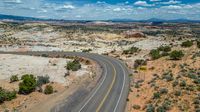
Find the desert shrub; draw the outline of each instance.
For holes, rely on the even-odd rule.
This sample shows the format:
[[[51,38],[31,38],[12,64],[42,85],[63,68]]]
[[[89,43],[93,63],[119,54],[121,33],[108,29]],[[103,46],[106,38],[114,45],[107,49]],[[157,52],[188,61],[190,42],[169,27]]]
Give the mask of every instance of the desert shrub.
[[[140,86],[140,84],[139,83],[135,83],[135,88],[139,88]]]
[[[80,64],[79,60],[76,59],[71,62],[68,62],[66,68],[68,70],[76,71],[80,69],[81,68],[81,64]]]
[[[93,50],[91,49],[86,49],[82,50],[82,52],[89,52]]]
[[[171,72],[167,72],[162,75],[162,79],[164,79],[169,82],[169,81],[173,81],[174,80],[173,75]]]
[[[43,85],[44,84],[46,84],[50,82],[49,77],[50,76],[45,75],[47,76],[38,76],[37,79],[37,86],[39,86],[39,87]]]
[[[200,108],[200,106],[199,105],[195,105],[194,108],[196,109]]]
[[[200,48],[200,40],[198,41],[197,42],[197,47]]]
[[[162,104],[162,106],[165,110],[169,110],[171,107],[171,102],[169,100],[165,100]]]
[[[136,69],[140,66],[148,64],[147,63],[147,61],[142,59],[137,59],[136,61],[135,59],[134,66],[135,70]]]
[[[53,92],[53,87],[51,85],[47,85],[45,88],[44,93],[47,94],[52,94]]]
[[[179,84],[178,80],[175,80],[172,84],[173,87],[177,86]]]
[[[153,95],[153,99],[157,99],[160,98],[160,93],[159,92],[155,92]]]
[[[156,110],[156,112],[166,112],[166,111],[163,106],[159,106]]]
[[[43,54],[40,56],[44,57],[48,57],[48,54]]]
[[[159,50],[155,49],[154,49],[150,51],[150,55],[153,60],[158,59],[161,57],[160,52]]]
[[[140,51],[140,49],[136,47],[132,47],[128,49],[123,51],[123,54],[132,54],[136,53]]]
[[[23,80],[19,85],[19,93],[22,94],[28,94],[34,91],[36,87],[37,82],[36,81],[36,77],[32,76],[34,75],[29,75],[27,74],[23,76],[22,75],[22,80]]]
[[[19,80],[17,75],[12,75],[10,78],[10,83],[15,82]]]
[[[185,87],[186,85],[186,81],[184,80],[182,80],[179,85],[182,87]]]
[[[166,52],[170,52],[171,51],[171,47],[169,46],[161,46],[157,49],[160,51]]]
[[[192,79],[197,79],[198,78],[196,74],[194,73],[188,73],[187,77],[191,78]]]
[[[32,74],[28,75],[30,74],[26,74],[21,76],[21,80],[23,80],[30,77],[33,77],[33,75]],[[30,76],[30,75],[31,75],[32,76]]]
[[[200,77],[199,79],[195,79],[193,82],[196,84],[200,84]]]
[[[188,85],[186,88],[186,90],[190,91],[194,91],[194,88],[196,88],[192,85]]]
[[[155,112],[155,108],[152,104],[148,104],[147,107],[146,112]]]
[[[132,77],[133,75],[134,74],[129,74],[129,77]]]
[[[129,99],[129,98],[127,98],[126,100],[128,103]]]
[[[197,53],[193,54],[192,59],[197,58],[195,57],[200,57],[200,52],[195,52]]]
[[[193,41],[188,41],[190,40],[182,42],[181,46],[184,47],[191,47],[193,45]]]
[[[193,104],[197,104],[200,105],[200,100],[198,99],[194,99]]]
[[[200,112],[200,108],[199,108],[194,111],[196,112]]]
[[[179,90],[178,90],[174,92],[174,95],[177,96],[181,96],[182,92]]]
[[[139,110],[141,108],[140,105],[133,105],[133,108],[137,110]]]
[[[161,88],[160,90],[160,94],[167,94],[168,93],[168,89],[166,88]]]
[[[0,103],[3,103],[5,101],[9,101],[16,98],[16,91],[8,91],[0,87]]]
[[[175,50],[170,53],[170,58],[173,60],[180,60],[184,55],[185,54],[181,51],[180,51]]]

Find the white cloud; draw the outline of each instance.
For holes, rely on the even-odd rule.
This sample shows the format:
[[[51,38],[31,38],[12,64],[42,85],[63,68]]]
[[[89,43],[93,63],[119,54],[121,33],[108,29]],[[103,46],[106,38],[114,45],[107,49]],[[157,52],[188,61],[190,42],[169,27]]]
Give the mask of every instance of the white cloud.
[[[153,6],[153,4],[149,4],[145,1],[137,1],[133,4],[139,6]]]
[[[168,6],[164,6],[161,8],[172,9],[182,9],[182,7],[177,5],[170,5]]]
[[[162,0],[149,0],[152,2],[160,2]]]
[[[162,4],[180,4],[182,2],[180,1],[174,0],[170,0],[167,2],[159,2]]]
[[[19,4],[23,2],[20,0],[4,0],[4,3],[8,3],[17,4]]]
[[[122,10],[121,8],[114,8],[113,11],[118,12]]]
[[[81,18],[81,15],[77,15],[74,17],[78,18]]]
[[[68,9],[75,9],[75,6],[68,4],[66,5],[64,5],[63,8]]]
[[[50,2],[47,2],[43,0],[25,0],[17,1],[18,5],[10,3],[6,3],[3,1],[14,1],[12,0],[0,0],[0,13],[12,15],[39,17],[57,19],[83,19],[96,20],[111,19],[116,18],[139,19],[159,18],[168,19],[186,18],[191,19],[200,19],[200,3],[187,4],[183,4],[176,0],[167,0],[167,3],[171,3],[169,4],[163,4],[162,0],[159,2],[147,3],[151,0],[138,0],[134,3],[135,5],[129,3],[125,5],[125,2],[121,4],[116,4],[100,3],[102,4],[95,3],[91,3],[79,5],[72,2],[64,2],[63,4],[59,4]],[[149,8],[150,6],[154,6],[155,4],[159,4],[158,7],[153,7]]]
[[[129,1],[126,1],[125,4],[129,4]]]
[[[44,13],[49,12],[45,9],[42,9],[37,12],[39,13]]]
[[[104,1],[97,1],[97,4],[106,4],[106,2]]]

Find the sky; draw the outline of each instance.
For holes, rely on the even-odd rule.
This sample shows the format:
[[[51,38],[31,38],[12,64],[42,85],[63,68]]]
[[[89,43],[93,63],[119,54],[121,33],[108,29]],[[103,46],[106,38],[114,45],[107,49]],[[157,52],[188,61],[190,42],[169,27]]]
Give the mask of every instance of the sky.
[[[55,19],[78,20],[100,20],[121,19],[145,20],[151,18],[168,19],[166,20],[175,19],[183,19],[200,20],[200,0],[0,0],[0,14],[12,15],[32,17],[50,19]]]

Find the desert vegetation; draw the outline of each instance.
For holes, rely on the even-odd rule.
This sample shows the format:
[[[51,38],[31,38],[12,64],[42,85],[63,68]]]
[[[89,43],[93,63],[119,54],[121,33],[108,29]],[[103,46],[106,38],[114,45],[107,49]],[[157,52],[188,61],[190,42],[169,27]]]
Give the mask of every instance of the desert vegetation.
[[[130,84],[129,96],[127,99],[127,107],[129,112],[164,112],[168,111],[175,112],[190,111],[195,112],[199,112],[199,77],[200,39],[199,41],[200,28],[198,23],[167,23],[155,25],[148,23],[98,23],[94,22],[84,23],[62,23],[62,25],[55,23],[20,23],[2,22],[0,25],[1,34],[0,35],[0,51],[65,51],[80,52],[104,54],[121,60],[125,63],[131,72],[129,76],[131,81]],[[69,89],[71,84],[82,84],[80,80],[76,81],[78,79],[84,80],[83,74],[90,74],[86,68],[92,63],[88,60],[83,63],[83,60],[56,55],[52,56],[47,53],[38,55],[40,59],[32,57],[31,58],[13,57],[5,56],[1,58],[1,64],[4,69],[1,74],[2,84],[3,86],[5,80],[9,80],[6,86],[7,88],[1,88],[0,95],[1,105],[11,104],[14,105],[14,102],[19,102],[26,98],[28,98],[25,101],[32,98],[38,100],[31,100],[34,102],[57,93],[61,90]],[[13,65],[18,65],[19,69],[13,69]],[[20,71],[20,73],[13,73],[12,70]],[[33,60],[39,60],[34,63],[28,63]],[[93,79],[94,75],[87,75]],[[18,58],[23,58],[20,60],[14,60]],[[21,106],[10,106],[10,108]],[[61,83],[66,86],[60,86]],[[22,64],[18,64],[21,62],[25,62]],[[25,75],[24,73],[29,73]]]

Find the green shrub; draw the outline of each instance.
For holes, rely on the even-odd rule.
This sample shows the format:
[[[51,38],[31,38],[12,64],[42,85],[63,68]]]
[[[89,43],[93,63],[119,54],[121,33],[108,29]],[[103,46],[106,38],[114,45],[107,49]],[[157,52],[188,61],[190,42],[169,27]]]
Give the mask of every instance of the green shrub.
[[[173,51],[170,53],[170,58],[173,60],[180,60],[184,55],[185,54],[181,51],[175,51],[177,50]]]
[[[171,72],[167,72],[162,75],[162,79],[164,79],[169,82],[169,81],[173,81],[174,80],[173,75]]]
[[[170,110],[171,104],[171,102],[170,101],[166,99],[162,104],[162,107],[166,110]]]
[[[147,63],[147,61],[142,59],[137,59],[136,61],[135,59],[134,66],[135,70],[136,69],[140,66],[148,64]]]
[[[7,91],[6,94],[5,98],[7,102],[8,101],[12,101],[11,100],[16,98],[16,93],[18,92],[14,91],[10,92],[11,91]]]
[[[182,42],[181,46],[184,47],[191,47],[193,45],[193,41],[188,41],[190,40]]]
[[[19,93],[22,94],[28,94],[34,91],[36,87],[37,82],[36,81],[36,77],[32,76],[34,75],[29,75],[27,74],[23,76],[22,75],[22,80],[23,80],[19,85]]]
[[[89,52],[93,50],[91,49],[86,49],[82,50],[82,52]]]
[[[188,85],[186,88],[186,90],[190,91],[194,91],[194,88],[196,88],[192,85]]]
[[[53,87],[51,85],[47,85],[45,88],[44,93],[47,94],[52,94],[53,92]]]
[[[47,76],[38,76],[37,79],[37,86],[39,87],[43,85],[44,84],[46,84],[50,82],[49,77],[50,76],[45,75]]]
[[[141,108],[140,105],[133,105],[133,108],[137,110],[139,110]]]
[[[160,94],[167,94],[168,93],[168,89],[166,88],[161,88],[160,90]]]
[[[186,81],[184,80],[182,80],[179,85],[182,87],[185,87],[186,85]]]
[[[43,54],[40,56],[44,57],[48,57],[48,54]]]
[[[132,47],[128,49],[123,51],[123,54],[132,54],[136,53],[140,51],[140,49],[136,47]]]
[[[182,92],[180,91],[175,91],[174,94],[176,96],[181,96]]]
[[[200,108],[198,108],[194,111],[196,112],[200,112]]]
[[[177,86],[179,84],[178,80],[175,80],[172,84],[173,87]]]
[[[187,77],[191,78],[192,79],[197,79],[198,78],[196,74],[194,73],[188,73]]]
[[[157,49],[160,51],[166,52],[170,52],[171,51],[171,47],[169,46],[161,46]]]
[[[150,51],[150,55],[153,60],[158,59],[161,57],[160,52],[159,50],[154,49]]]
[[[155,107],[151,104],[147,105],[147,107],[146,112],[155,112]]]
[[[10,78],[10,83],[15,82],[19,80],[17,75],[12,75]]]
[[[155,92],[153,95],[153,99],[157,99],[160,98],[160,93],[159,92]]]
[[[79,61],[75,59],[74,61],[70,62],[67,63],[66,69],[69,70],[76,71],[80,69],[81,67],[81,65]]]
[[[200,48],[200,40],[198,41],[197,42],[197,47]]]
[[[199,79],[195,79],[193,82],[196,84],[200,84],[200,77]]]
[[[166,112],[166,111],[163,106],[159,106],[156,110],[156,112]]]
[[[140,84],[138,82],[136,83],[135,84],[135,88],[140,88]]]
[[[198,99],[194,99],[193,103],[196,104],[200,105],[200,100]]]
[[[0,103],[3,103],[5,101],[9,101],[16,98],[16,91],[8,91],[0,87]]]

